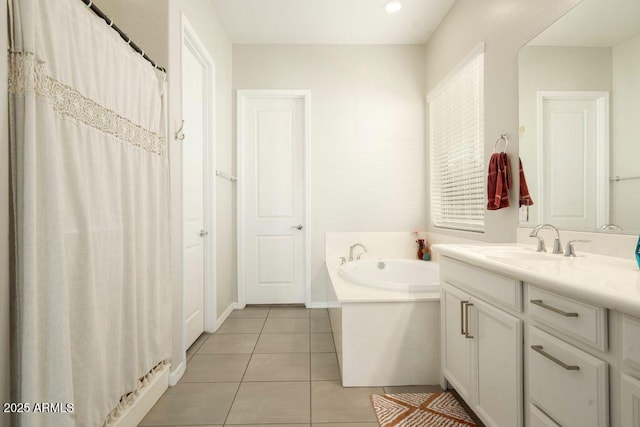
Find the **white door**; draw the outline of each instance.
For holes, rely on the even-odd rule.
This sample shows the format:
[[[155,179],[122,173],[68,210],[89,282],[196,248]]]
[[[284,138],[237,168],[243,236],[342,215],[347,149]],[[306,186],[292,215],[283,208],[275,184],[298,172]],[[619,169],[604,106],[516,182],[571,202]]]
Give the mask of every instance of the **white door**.
[[[443,374],[465,401],[470,402],[473,397],[472,347],[471,340],[465,333],[469,322],[467,314],[470,310],[467,306],[470,301],[469,295],[445,284],[442,288],[441,300],[442,304],[442,318],[443,332],[442,336],[443,354],[442,366]]]
[[[205,219],[207,195],[205,183],[207,162],[207,127],[210,119],[207,115],[208,108],[207,89],[209,85],[207,81],[207,67],[194,46],[186,37],[182,47],[182,116],[185,122],[183,149],[183,298],[185,322],[185,350],[204,332],[204,290],[205,280],[207,228]]]
[[[601,96],[589,98],[577,95],[573,100],[569,94],[564,98],[543,98],[541,109],[542,156],[540,170],[543,183],[542,222],[551,223],[560,228],[593,231],[601,221],[608,222],[606,218],[598,218],[598,203],[605,200],[605,195],[599,193],[606,184],[602,168],[606,169],[608,160],[598,156],[599,152],[604,152],[602,145],[607,120],[599,106]]]
[[[474,411],[481,417],[487,426],[510,426],[517,427],[523,425],[523,372],[522,339],[522,321],[473,297],[470,300],[473,305],[470,310],[470,331],[473,336],[476,386]]]
[[[242,138],[240,155],[244,171],[242,186],[242,216],[244,220],[241,247],[240,268],[244,283],[245,304],[305,303],[305,153],[305,103],[303,97],[272,96],[268,97],[246,96],[243,101],[242,117],[239,125]]]

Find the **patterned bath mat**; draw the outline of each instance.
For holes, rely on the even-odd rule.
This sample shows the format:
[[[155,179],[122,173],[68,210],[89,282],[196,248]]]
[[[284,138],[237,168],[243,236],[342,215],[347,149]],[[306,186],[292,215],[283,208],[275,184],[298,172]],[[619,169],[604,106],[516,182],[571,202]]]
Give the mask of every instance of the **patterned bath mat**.
[[[456,399],[451,392],[437,392],[435,393],[410,393],[392,394],[372,395],[371,400],[380,426],[385,427],[467,427],[476,425]]]

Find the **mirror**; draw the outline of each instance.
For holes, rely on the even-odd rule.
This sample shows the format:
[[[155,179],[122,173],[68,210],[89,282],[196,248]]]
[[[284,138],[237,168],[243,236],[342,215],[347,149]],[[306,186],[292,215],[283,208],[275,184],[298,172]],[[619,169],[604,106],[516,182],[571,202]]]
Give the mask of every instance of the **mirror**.
[[[563,229],[638,234],[640,230],[640,0],[584,0],[519,51],[519,147],[528,186],[534,205],[520,207],[520,226],[529,226],[549,222]]]

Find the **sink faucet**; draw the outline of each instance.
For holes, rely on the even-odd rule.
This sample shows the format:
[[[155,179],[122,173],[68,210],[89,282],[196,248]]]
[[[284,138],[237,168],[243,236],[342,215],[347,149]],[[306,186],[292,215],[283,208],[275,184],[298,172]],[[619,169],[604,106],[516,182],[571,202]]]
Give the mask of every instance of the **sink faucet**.
[[[558,229],[554,226],[550,224],[541,224],[536,226],[530,234],[529,237],[534,237],[538,239],[538,252],[546,252],[546,250],[543,238],[538,236],[538,232],[542,229],[547,228],[552,230],[554,234],[554,243],[553,254],[562,254],[563,252],[560,240],[559,233]]]
[[[353,253],[355,248],[359,246],[360,247],[364,250],[364,253],[367,253],[367,250],[364,245],[360,244],[361,243],[357,243],[350,246],[349,255],[348,261],[353,261]],[[358,259],[359,259],[362,254],[361,253],[358,257]]]

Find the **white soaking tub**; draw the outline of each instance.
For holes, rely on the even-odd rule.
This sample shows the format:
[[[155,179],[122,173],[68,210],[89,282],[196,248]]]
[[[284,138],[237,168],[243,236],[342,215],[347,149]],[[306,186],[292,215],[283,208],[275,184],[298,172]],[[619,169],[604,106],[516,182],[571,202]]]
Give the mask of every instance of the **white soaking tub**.
[[[344,387],[420,385],[440,384],[440,302],[439,265],[431,262],[391,257],[379,259],[372,258],[353,261],[341,264],[339,257],[327,257],[326,264],[329,278],[328,297],[330,320]]]
[[[402,292],[439,292],[440,288],[439,279],[439,264],[419,260],[399,259],[365,259],[346,263],[341,266],[338,271],[339,275],[350,282],[360,285]]]

